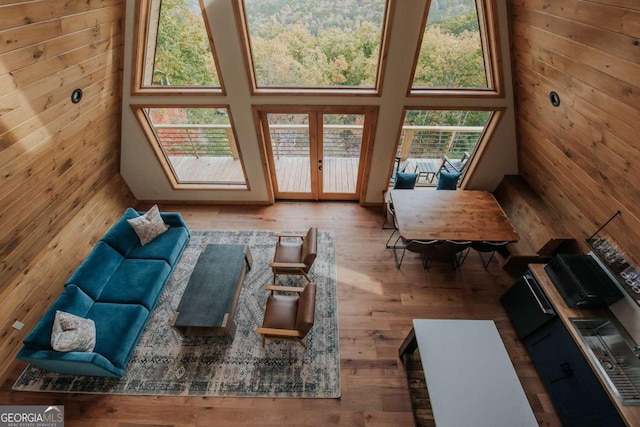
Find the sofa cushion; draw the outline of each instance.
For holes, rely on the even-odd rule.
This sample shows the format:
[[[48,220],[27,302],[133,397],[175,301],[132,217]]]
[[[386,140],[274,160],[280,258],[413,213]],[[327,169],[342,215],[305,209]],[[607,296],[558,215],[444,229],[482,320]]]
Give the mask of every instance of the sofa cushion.
[[[176,264],[189,238],[189,233],[187,229],[182,227],[171,227],[168,231],[159,236],[151,242],[146,245],[137,245],[128,253],[127,258],[164,260],[172,266]]]
[[[140,243],[139,238],[127,220],[139,217],[139,213],[132,208],[128,208],[118,220],[104,235],[101,240],[105,242],[118,251],[121,255],[126,256],[132,248]]]
[[[146,308],[138,304],[96,303],[92,307],[87,316],[94,320],[96,329],[96,345],[94,351],[104,356],[116,367],[124,368],[140,337],[143,329],[150,314]]]
[[[110,279],[124,260],[123,256],[109,245],[101,241],[96,244],[94,248],[88,256],[81,264],[67,281],[68,284],[75,284],[93,299],[97,299]]]
[[[99,376],[110,377],[121,377],[125,371],[121,368],[115,368],[111,362],[103,356],[95,352],[57,352],[50,350],[35,350],[24,346],[18,353],[17,358],[43,369],[54,372],[73,375]]]
[[[23,342],[25,346],[36,349],[44,349],[51,350],[51,336],[56,310],[64,311],[84,318],[90,310],[94,303],[92,299],[78,287],[74,285],[67,285],[62,292],[40,319],[25,338]]]
[[[127,221],[131,226],[140,239],[140,244],[143,246],[151,242],[156,238],[166,232],[169,228],[169,226],[165,224],[161,216],[157,205],[153,205],[153,207],[147,212],[136,218],[128,219]]]
[[[146,260],[126,259],[122,263],[100,295],[97,301],[101,302],[118,303],[128,303],[141,304],[151,311],[154,306],[156,301],[170,274],[171,269],[165,261],[159,260]]]
[[[72,351],[91,352],[95,346],[95,325],[93,320],[74,315],[63,311],[57,310],[55,315],[51,339],[51,346],[55,351],[66,352]]]
[[[181,214],[177,212],[161,212],[160,214],[163,220],[163,222],[171,227],[179,227],[184,228],[188,230],[188,228]]]

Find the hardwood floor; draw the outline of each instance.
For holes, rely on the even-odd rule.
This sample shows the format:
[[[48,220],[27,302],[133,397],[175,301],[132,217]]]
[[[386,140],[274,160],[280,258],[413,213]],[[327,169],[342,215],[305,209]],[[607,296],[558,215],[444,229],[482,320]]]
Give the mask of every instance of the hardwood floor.
[[[483,269],[478,255],[472,251],[459,271],[453,271],[448,263],[435,261],[429,272],[424,271],[416,254],[407,254],[400,270],[396,270],[392,252],[383,246],[391,230],[381,230],[382,209],[365,209],[353,203],[280,202],[269,207],[161,205],[161,210],[176,210],[181,212],[192,230],[244,230],[251,229],[274,230],[302,230],[313,224],[324,230],[334,230],[336,235],[342,392],[341,399],[276,399],[254,398],[151,397],[54,394],[11,392],[10,387],[24,367],[22,362],[14,362],[0,389],[0,403],[16,405],[37,404],[64,404],[67,426],[130,426],[134,425],[211,426],[413,426],[414,421],[405,371],[397,356],[397,349],[410,328],[412,318],[494,319],[539,423],[546,426],[560,426],[550,401],[525,349],[517,339],[498,298],[515,280],[502,271],[497,260],[493,260],[487,271]],[[474,351],[460,342],[460,351]]]

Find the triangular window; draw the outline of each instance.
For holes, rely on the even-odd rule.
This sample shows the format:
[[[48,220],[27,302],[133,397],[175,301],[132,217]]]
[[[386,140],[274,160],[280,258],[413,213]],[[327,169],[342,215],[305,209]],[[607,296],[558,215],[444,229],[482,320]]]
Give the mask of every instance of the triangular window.
[[[144,53],[137,56],[136,88],[140,93],[150,89],[155,92],[165,90],[191,88],[201,91],[205,89],[221,92],[222,88],[216,65],[215,53],[203,5],[199,0],[142,0],[139,4],[138,16],[139,20],[137,37],[145,42],[136,44],[144,49]]]
[[[414,71],[411,92],[418,93],[422,90],[495,90],[497,83],[493,75],[494,71],[492,60],[494,56],[495,44],[489,42],[494,35],[488,33],[487,17],[492,17],[492,9],[488,7],[492,0],[462,0],[452,1],[432,0],[424,20],[422,35]]]

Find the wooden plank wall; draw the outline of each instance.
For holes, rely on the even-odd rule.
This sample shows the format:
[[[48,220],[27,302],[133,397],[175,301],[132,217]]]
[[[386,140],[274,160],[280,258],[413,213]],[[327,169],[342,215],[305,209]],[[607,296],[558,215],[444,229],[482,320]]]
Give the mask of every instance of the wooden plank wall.
[[[640,5],[640,4],[637,0],[511,0],[512,44],[516,90],[519,172],[554,210],[560,215],[575,238],[581,242],[619,209],[623,213],[607,229],[618,243],[635,258],[640,258]],[[548,96],[552,90],[560,95],[561,103],[558,109],[552,106]]]
[[[17,349],[20,341],[53,298],[59,293],[64,282],[99,236],[127,205],[135,202],[119,174],[122,57],[124,0],[78,1],[59,1],[39,0],[24,2],[0,0],[0,219],[3,225],[0,229],[0,344],[0,373]],[[74,105],[69,97],[76,87],[85,93],[80,103]],[[25,328],[19,332],[10,327],[16,319],[25,322]]]

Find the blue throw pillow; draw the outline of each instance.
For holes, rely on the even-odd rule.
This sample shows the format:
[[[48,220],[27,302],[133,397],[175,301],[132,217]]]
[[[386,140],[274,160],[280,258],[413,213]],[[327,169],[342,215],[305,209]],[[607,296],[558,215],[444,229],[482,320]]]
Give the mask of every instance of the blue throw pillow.
[[[462,173],[456,172],[450,172],[440,171],[437,187],[437,190],[456,190],[458,181]]]
[[[396,181],[393,189],[414,189],[415,187],[418,174],[412,173],[398,172],[396,175]]]

